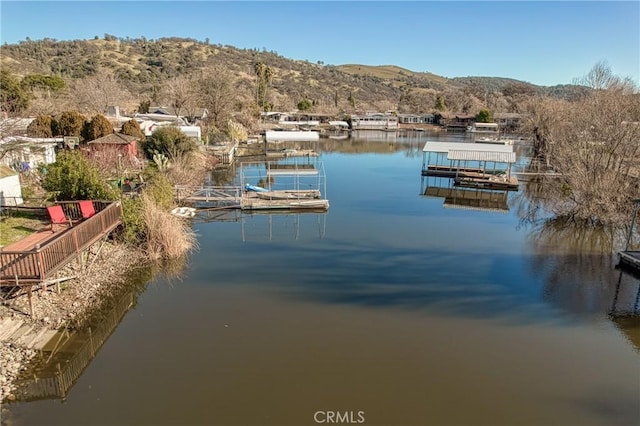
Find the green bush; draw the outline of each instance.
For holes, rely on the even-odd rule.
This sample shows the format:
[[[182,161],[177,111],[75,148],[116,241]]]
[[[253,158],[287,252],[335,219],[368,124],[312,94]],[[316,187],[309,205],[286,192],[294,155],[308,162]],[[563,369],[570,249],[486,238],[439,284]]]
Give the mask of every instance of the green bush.
[[[147,158],[152,159],[155,153],[163,154],[170,158],[196,150],[196,142],[191,138],[182,133],[177,127],[170,126],[166,126],[160,128],[154,132],[144,145],[144,150]]]
[[[493,122],[493,115],[491,111],[486,109],[481,109],[478,113],[476,117],[476,122],[483,123],[489,123]]]
[[[146,227],[143,212],[143,206],[140,198],[130,198],[122,197],[123,221],[124,226],[121,236],[126,243],[137,246],[141,244],[146,239]]]
[[[172,208],[174,204],[174,196],[173,187],[165,175],[161,173],[157,172],[147,180],[147,184],[144,192],[149,198],[152,201],[164,210],[168,210]]]
[[[114,200],[118,197],[116,191],[101,178],[97,168],[90,163],[79,151],[64,151],[59,154],[55,163],[45,166],[41,171],[43,175],[42,186],[49,194],[49,198],[66,201],[91,199],[96,200]]]
[[[307,99],[302,99],[297,105],[298,110],[303,111],[309,110],[312,106],[312,102],[311,101]]]

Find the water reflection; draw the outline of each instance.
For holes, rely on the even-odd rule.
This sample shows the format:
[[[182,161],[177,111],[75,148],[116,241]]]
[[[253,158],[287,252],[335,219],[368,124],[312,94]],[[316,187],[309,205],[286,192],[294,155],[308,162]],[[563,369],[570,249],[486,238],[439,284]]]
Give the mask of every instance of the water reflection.
[[[444,199],[443,207],[505,213],[509,210],[507,199],[508,192],[504,190],[485,190],[478,188],[465,188],[454,186],[454,181],[450,178],[434,176],[423,176],[421,182],[421,192],[424,196]]]
[[[90,313],[90,318],[76,330],[60,330],[29,364],[24,374],[18,379],[15,402],[49,399],[65,399],[70,390],[118,326],[126,314],[136,306],[138,298],[144,290],[147,282],[153,277],[156,268],[150,267],[137,270],[132,274],[128,285],[116,294],[104,300],[99,308]],[[183,270],[185,264],[172,262],[169,266],[167,277],[174,277]]]

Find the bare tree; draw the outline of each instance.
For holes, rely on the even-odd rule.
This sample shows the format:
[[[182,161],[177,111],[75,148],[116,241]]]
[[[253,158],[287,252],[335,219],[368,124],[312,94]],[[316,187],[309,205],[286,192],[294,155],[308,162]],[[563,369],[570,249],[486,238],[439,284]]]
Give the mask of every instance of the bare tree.
[[[554,201],[552,211],[558,216],[597,225],[608,224],[622,224],[629,220],[632,199],[640,197],[640,121],[640,104],[636,87],[627,79],[621,79],[611,74],[610,70],[605,72],[599,62],[584,80],[597,87],[575,103],[550,103],[547,99],[531,109],[535,115],[530,118],[529,129],[534,137],[542,142],[540,149],[563,176],[559,179],[550,180],[546,185]]]
[[[211,120],[219,130],[225,127],[228,119],[232,114],[237,97],[236,81],[232,74],[224,68],[215,67],[199,81],[199,93],[201,101],[207,109]]]
[[[109,106],[113,106],[120,105],[131,100],[132,96],[126,88],[111,74],[104,70],[100,70],[95,75],[78,80],[74,83],[70,93],[72,104],[75,104],[80,111],[89,114],[99,113],[104,114]]]
[[[163,87],[160,97],[164,100],[175,110],[175,114],[179,116],[187,110],[192,111],[197,107],[196,103],[197,93],[196,82],[192,77],[181,75],[167,81]]]

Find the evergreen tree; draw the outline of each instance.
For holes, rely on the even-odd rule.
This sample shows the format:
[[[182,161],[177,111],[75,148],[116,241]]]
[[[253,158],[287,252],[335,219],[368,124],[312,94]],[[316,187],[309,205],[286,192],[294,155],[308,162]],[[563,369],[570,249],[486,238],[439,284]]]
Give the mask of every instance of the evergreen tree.
[[[481,109],[476,116],[476,122],[483,123],[489,123],[493,122],[493,115],[491,111],[487,109]]]
[[[93,117],[91,121],[86,123],[83,130],[83,136],[86,142],[91,141],[110,134],[114,133],[113,125],[111,123],[106,117],[100,114],[98,114]]]
[[[25,90],[20,84],[19,80],[7,70],[3,69],[0,72],[0,110],[13,113],[20,113],[28,107],[29,103],[29,92]]]
[[[49,138],[53,137],[53,126],[54,126],[52,117],[48,115],[40,115],[31,122],[27,128],[27,133],[29,137]]]
[[[76,111],[64,111],[58,118],[54,127],[54,136],[76,136],[81,137],[87,120],[83,115]]]
[[[140,127],[138,122],[134,119],[131,119],[123,124],[121,131],[121,133],[126,135],[133,136],[137,138],[141,141],[145,140],[145,136]]]

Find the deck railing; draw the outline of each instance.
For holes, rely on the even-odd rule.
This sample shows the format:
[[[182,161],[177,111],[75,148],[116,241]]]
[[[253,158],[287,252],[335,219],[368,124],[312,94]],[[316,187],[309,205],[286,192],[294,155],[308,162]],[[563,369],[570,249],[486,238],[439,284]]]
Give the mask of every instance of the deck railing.
[[[77,221],[71,227],[45,243],[25,251],[0,251],[0,285],[17,285],[38,283],[44,281],[66,264],[79,256],[82,251],[106,235],[122,223],[122,207],[120,202],[110,202],[93,201],[94,207],[97,213],[90,218],[78,221],[81,216],[78,202],[68,202],[60,203],[68,217],[73,221]]]

